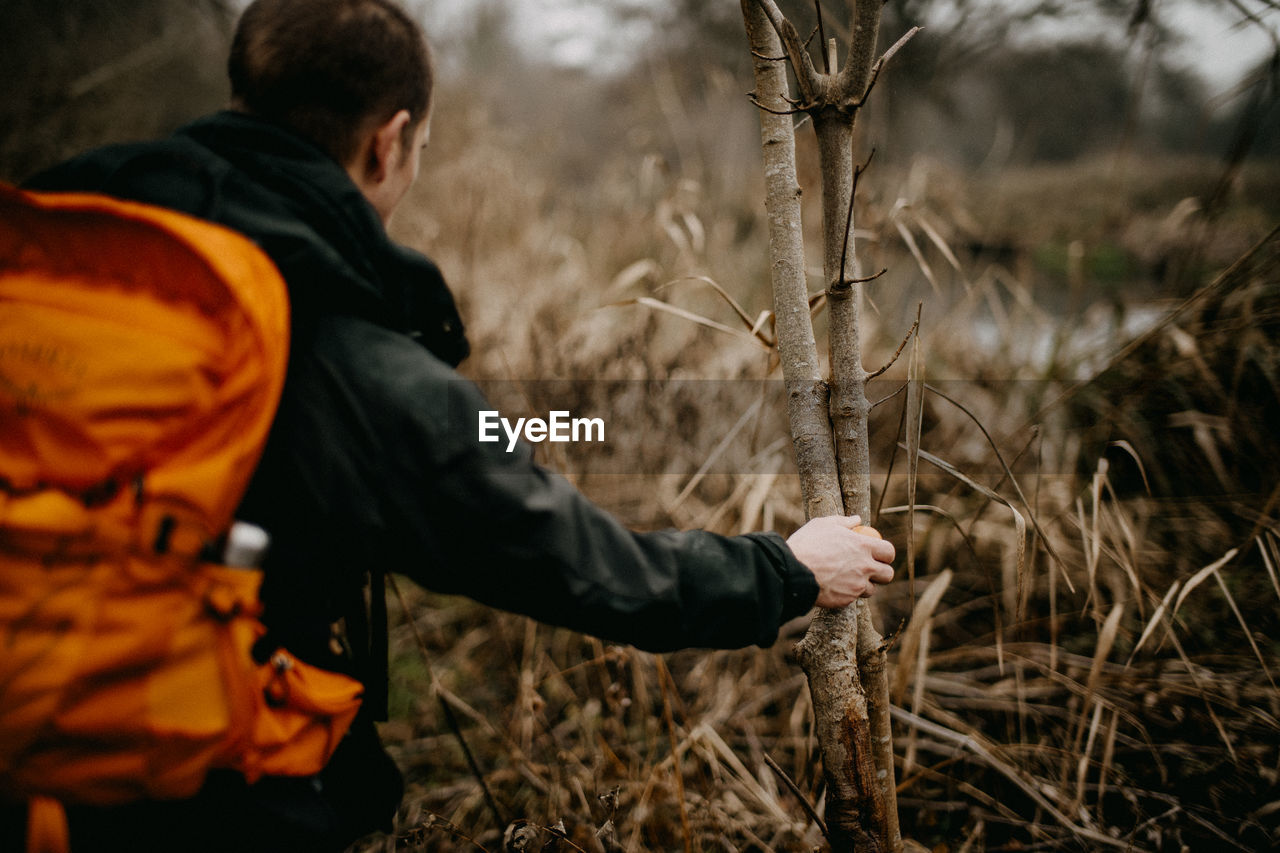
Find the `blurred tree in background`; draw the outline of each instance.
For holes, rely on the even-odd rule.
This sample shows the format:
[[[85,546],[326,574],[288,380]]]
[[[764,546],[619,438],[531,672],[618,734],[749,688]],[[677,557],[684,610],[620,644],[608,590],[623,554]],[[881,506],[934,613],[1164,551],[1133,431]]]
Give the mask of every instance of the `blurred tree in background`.
[[[1171,60],[1180,37],[1166,19],[1168,9],[1190,7],[1232,11],[1242,26],[1275,31],[1275,11],[1269,3],[1225,0],[1076,0],[1024,0],[1012,4],[967,0],[887,0],[882,31],[888,39],[919,23],[926,28],[899,56],[862,121],[864,140],[904,163],[919,152],[962,166],[997,166],[1066,159],[1123,148],[1221,155],[1241,131],[1242,111],[1251,110],[1250,143],[1254,155],[1280,155],[1280,116],[1265,66],[1224,98],[1209,92],[1202,77]],[[494,109],[496,119],[572,129],[562,149],[568,175],[581,174],[584,159],[606,147],[646,141],[646,123],[690,118],[677,135],[691,137],[712,99],[739,101],[750,74],[737,4],[696,0],[603,0],[560,3],[564,27],[616,32],[605,54],[569,67],[557,63],[554,48],[529,37],[536,6],[492,0],[459,4],[414,0],[407,5],[429,23],[446,75],[462,82],[470,98]],[[0,94],[0,173],[11,181],[94,143],[159,134],[198,114],[219,107],[227,98],[222,65],[238,3],[233,0],[17,0],[6,5],[5,47],[0,52],[0,72],[8,84]],[[825,0],[825,34],[839,37],[847,0]],[[813,4],[792,0],[797,25],[817,29]],[[688,158],[694,145],[687,139],[670,156]]]
[[[925,28],[901,53],[862,120],[869,136],[892,141],[881,153],[904,159],[923,152],[971,167],[996,154],[1018,164],[1048,160],[1066,160],[1132,143],[1151,149],[1185,153],[1223,147],[1236,118],[1230,111],[1213,112],[1204,79],[1174,61],[1173,52],[1185,40],[1161,13],[1173,4],[1131,0],[976,2],[961,0],[888,0],[883,11],[882,38],[889,42],[917,24]],[[710,69],[722,69],[740,80],[750,79],[742,46],[741,25],[728,4],[667,0],[660,15],[660,49],[645,56],[676,65],[693,81]],[[823,2],[825,35],[843,37],[842,22],[848,20],[847,0]],[[1267,28],[1266,20],[1248,18],[1246,5],[1202,0],[1183,0],[1182,6],[1236,10],[1241,26]],[[1259,153],[1280,154],[1280,133],[1259,133]],[[792,2],[798,20],[816,29],[817,20],[811,4]]]
[[[0,53],[0,141],[0,179],[17,180],[88,147],[107,142],[151,137],[165,132],[190,119],[224,105],[229,93],[224,71],[234,12],[231,0],[13,0],[4,5],[3,43]]]

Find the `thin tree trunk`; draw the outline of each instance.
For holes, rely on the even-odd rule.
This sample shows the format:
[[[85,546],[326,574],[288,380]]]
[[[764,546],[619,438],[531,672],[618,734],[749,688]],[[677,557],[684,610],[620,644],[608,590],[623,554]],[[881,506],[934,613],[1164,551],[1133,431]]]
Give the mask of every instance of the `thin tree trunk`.
[[[761,130],[766,185],[766,209],[768,217],[775,327],[787,396],[790,427],[801,481],[806,518],[840,514],[841,505],[828,415],[828,388],[822,376],[809,309],[804,258],[800,190],[796,175],[795,140],[791,117],[760,110]],[[740,0],[750,45],[755,57],[756,98],[764,107],[781,112],[789,110],[785,64],[763,58],[782,55],[780,39],[756,0]]]
[[[827,818],[834,848],[889,852],[891,840],[882,769],[876,762],[876,745],[860,642],[865,628],[875,635],[865,602],[842,609],[820,612],[796,650],[814,695],[815,721],[829,787]],[[870,407],[865,392],[866,372],[861,363],[859,332],[861,285],[850,282],[860,271],[846,243],[853,187],[852,126],[848,118],[833,110],[814,113],[823,183],[824,274],[830,324],[831,394],[829,413],[833,431],[843,512],[870,520],[869,444],[867,426]],[[892,784],[892,763],[887,781]]]
[[[818,74],[796,31],[771,0],[741,0],[749,41],[755,57],[756,95],[761,111],[779,350],[788,391],[792,428],[808,517],[827,512],[858,515],[870,521],[869,406],[859,333],[862,293],[861,270],[851,238],[855,175],[852,152],[853,120],[872,81],[882,0],[855,0],[848,63],[839,72],[832,57],[829,74]],[[891,853],[902,850],[897,815],[885,650],[866,601],[852,606],[818,613],[796,651],[809,681],[828,790],[826,818],[834,850]],[[824,274],[830,318],[831,387],[826,410],[817,410],[827,390],[817,372],[816,353],[803,278],[803,256],[791,117],[768,112],[791,109],[783,64],[766,58],[781,56],[784,45],[797,81],[801,108],[811,115],[817,135],[823,183]]]
[[[813,115],[823,183],[824,274],[830,323],[831,394],[830,415],[833,426],[842,502],[846,514],[857,514],[865,521],[870,522],[869,442],[867,429],[870,407],[865,391],[867,373],[862,365],[859,332],[861,305],[861,284],[851,281],[860,277],[860,266],[852,246],[846,246],[846,232],[852,232],[851,202],[853,189],[852,124],[848,118],[832,110]]]

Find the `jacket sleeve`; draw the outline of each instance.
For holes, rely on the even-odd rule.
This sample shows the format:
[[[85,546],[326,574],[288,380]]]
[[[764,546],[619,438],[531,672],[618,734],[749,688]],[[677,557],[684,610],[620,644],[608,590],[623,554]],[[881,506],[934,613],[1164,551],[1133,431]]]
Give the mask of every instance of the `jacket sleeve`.
[[[351,475],[367,481],[351,493],[366,495],[363,505],[348,510],[364,517],[394,569],[439,592],[459,594],[546,622],[657,652],[689,647],[732,648],[773,643],[781,624],[811,608],[818,591],[815,579],[775,532],[726,537],[703,531],[632,532],[581,494],[567,480],[538,466],[524,444],[508,453],[507,442],[479,442],[478,415],[490,407],[477,387],[403,337],[360,322],[335,320],[322,326],[312,351],[306,393],[340,401],[350,423],[340,430],[355,464]]]

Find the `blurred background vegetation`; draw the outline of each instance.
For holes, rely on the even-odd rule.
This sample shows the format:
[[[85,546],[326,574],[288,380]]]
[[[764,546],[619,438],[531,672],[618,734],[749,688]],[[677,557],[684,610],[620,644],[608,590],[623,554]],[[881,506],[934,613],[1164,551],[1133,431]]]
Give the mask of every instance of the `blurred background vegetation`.
[[[887,0],[882,45],[919,23],[926,27],[893,61],[858,120],[858,161],[877,153],[859,188],[856,237],[864,269],[889,271],[867,288],[869,367],[888,362],[920,309],[919,344],[928,382],[918,492],[909,511],[903,435],[905,364],[894,364],[873,390],[876,524],[899,546],[901,580],[876,598],[892,661],[903,832],[934,850],[1270,850],[1280,843],[1280,458],[1273,439],[1280,416],[1280,127],[1277,5],[1271,0]],[[422,177],[391,230],[438,260],[458,295],[476,348],[464,371],[487,387],[509,417],[561,408],[607,420],[606,444],[539,454],[630,525],[792,530],[802,517],[770,351],[747,329],[770,305],[758,128],[739,7],[731,0],[410,0],[431,31],[443,75]],[[822,790],[805,684],[788,650],[804,625],[791,625],[774,649],[651,656],[418,590],[405,590],[414,616],[394,624],[395,716],[384,730],[411,782],[397,837],[368,840],[363,850],[503,848],[562,850],[807,850],[819,845]],[[16,181],[93,144],[157,135],[226,102],[223,62],[238,4],[233,0],[10,0],[0,59],[0,179]],[[816,152],[807,126],[798,137],[813,290],[821,288]],[[782,3],[804,35],[817,25],[813,2]],[[825,33],[840,36],[845,0],[823,0]]]

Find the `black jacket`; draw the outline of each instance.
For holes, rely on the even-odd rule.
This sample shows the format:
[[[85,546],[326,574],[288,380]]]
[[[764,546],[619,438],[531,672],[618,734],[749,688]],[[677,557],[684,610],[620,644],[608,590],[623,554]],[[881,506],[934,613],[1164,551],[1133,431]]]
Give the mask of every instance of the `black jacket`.
[[[634,533],[582,496],[565,479],[538,466],[526,446],[508,454],[504,443],[479,443],[476,413],[490,407],[475,386],[453,370],[468,351],[458,313],[437,268],[426,257],[391,242],[371,206],[335,161],[301,138],[259,119],[228,111],[200,120],[161,142],[107,147],[78,158],[28,182],[35,189],[96,191],[162,205],[230,226],[254,239],[274,260],[287,282],[294,315],[290,365],[279,415],[239,516],[263,525],[273,536],[263,593],[267,622],[274,635],[305,657],[323,658],[332,621],[348,615],[370,568],[400,572],[428,587],[648,650],[771,644],[781,623],[808,610],[817,595],[816,581],[775,533],[725,537],[701,531]]]

